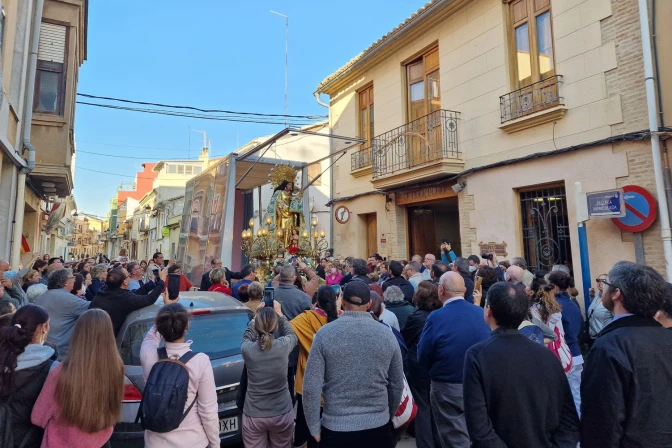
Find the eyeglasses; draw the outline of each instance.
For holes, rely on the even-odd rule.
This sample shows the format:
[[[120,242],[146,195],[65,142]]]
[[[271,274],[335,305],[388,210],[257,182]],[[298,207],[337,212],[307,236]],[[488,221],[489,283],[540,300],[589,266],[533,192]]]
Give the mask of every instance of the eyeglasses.
[[[69,280],[74,279],[76,278],[74,276],[70,276],[66,278]]]
[[[614,288],[619,288],[613,284],[610,283],[605,280],[607,279],[597,279],[598,283],[601,283],[605,285],[610,286]]]
[[[600,283],[604,281],[605,280],[607,279],[598,278],[596,279],[595,280],[596,283]]]

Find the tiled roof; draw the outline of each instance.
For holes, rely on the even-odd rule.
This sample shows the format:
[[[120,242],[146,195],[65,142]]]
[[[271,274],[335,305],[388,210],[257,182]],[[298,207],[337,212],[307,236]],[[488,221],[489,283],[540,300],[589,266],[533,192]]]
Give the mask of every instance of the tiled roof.
[[[335,72],[323,80],[317,87],[316,91],[319,92],[329,83],[339,77],[350,69],[366,56],[379,47],[384,44],[397,34],[412,24],[417,20],[429,12],[438,4],[446,2],[443,0],[431,0],[415,12],[409,17],[396,27],[387,33]]]

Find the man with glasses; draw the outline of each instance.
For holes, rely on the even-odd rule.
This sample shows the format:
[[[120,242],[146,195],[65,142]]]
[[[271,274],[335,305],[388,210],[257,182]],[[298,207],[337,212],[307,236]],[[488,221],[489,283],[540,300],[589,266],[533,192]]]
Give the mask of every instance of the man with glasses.
[[[608,325],[612,321],[614,317],[613,313],[604,306],[602,297],[604,288],[604,282],[607,278],[607,274],[601,274],[596,280],[596,288],[590,288],[590,295],[593,299],[589,308],[586,313],[589,329],[589,333],[591,340],[595,340],[604,327]]]
[[[167,270],[160,271],[160,276],[155,283],[151,282],[134,291],[130,291],[128,288],[130,284],[131,278],[127,270],[123,268],[114,268],[107,274],[106,283],[106,288],[98,292],[91,302],[90,309],[98,308],[104,310],[109,314],[113,324],[115,337],[117,336],[126,318],[130,313],[155,303],[163,291],[165,286],[165,280],[167,276]],[[175,303],[172,301],[168,301],[167,293],[164,297],[164,304]]]
[[[35,304],[44,307],[49,316],[50,330],[46,339],[56,347],[58,361],[62,361],[67,355],[70,340],[78,317],[89,309],[90,302],[82,299],[71,293],[75,282],[75,277],[71,269],[60,269],[52,272],[48,279],[48,291],[35,298]]]
[[[430,281],[432,281],[431,273],[432,269],[432,267],[436,261],[436,259],[435,255],[431,254],[426,254],[423,260],[423,265],[424,269],[422,270],[422,274],[424,279]]]
[[[128,288],[129,291],[133,291],[141,288],[144,284],[144,271],[140,265],[136,262],[132,262],[127,266],[127,270],[130,276],[130,282]]]
[[[602,301],[605,307],[614,314],[614,318],[600,333],[587,358],[581,386],[582,408],[582,447],[669,447],[672,440],[670,429],[672,425],[669,409],[672,398],[672,333],[660,325],[654,318],[661,307],[667,290],[667,284],[660,274],[651,267],[629,262],[618,262],[602,282]]]

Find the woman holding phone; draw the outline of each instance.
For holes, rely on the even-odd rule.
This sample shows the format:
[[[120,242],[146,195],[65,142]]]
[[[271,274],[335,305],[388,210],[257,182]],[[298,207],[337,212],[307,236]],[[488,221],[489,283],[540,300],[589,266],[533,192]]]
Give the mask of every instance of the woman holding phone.
[[[324,325],[337,319],[340,313],[340,304],[334,288],[341,288],[336,286],[321,286],[315,295],[315,306],[313,310],[305,311],[293,319],[290,323],[297,336],[300,349],[295,379],[295,389],[297,405],[297,413],[295,431],[295,446],[301,446],[307,441],[309,448],[317,447],[318,443],[310,434],[306,422],[302,404],[302,389],[305,370],[313,339],[318,330]]]
[[[279,448],[283,447],[290,448],[292,444],[294,423],[293,405],[287,382],[288,356],[297,344],[297,337],[292,327],[284,316],[279,302],[274,301],[272,308],[261,305],[255,317],[249,324],[243,336],[241,351],[247,371],[248,383],[243,409],[242,435],[245,446],[260,448],[269,447]],[[278,329],[283,336],[275,339],[274,334]]]

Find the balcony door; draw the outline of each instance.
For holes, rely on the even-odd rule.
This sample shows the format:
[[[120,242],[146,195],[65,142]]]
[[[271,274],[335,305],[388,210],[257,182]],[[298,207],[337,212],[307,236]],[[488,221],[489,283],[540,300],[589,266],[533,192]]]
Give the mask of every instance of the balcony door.
[[[407,65],[408,119],[406,145],[408,164],[410,168],[436,159],[436,152],[440,152],[441,130],[439,119],[441,105],[440,100],[440,84],[438,48],[434,48],[416,60]]]

